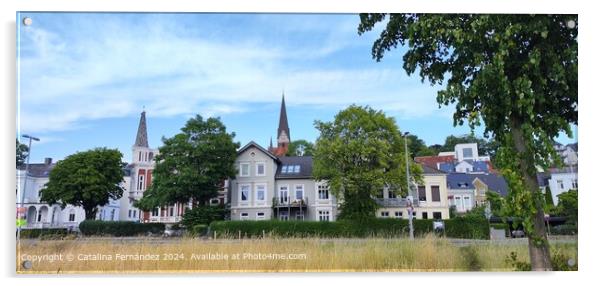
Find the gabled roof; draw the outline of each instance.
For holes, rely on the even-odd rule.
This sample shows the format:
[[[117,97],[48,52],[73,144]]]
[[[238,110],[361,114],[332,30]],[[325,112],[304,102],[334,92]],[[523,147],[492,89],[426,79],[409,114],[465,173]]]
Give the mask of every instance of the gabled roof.
[[[313,158],[310,156],[282,156],[284,157],[279,157],[280,163],[277,168],[276,175],[276,179],[306,179],[312,177],[313,165]],[[299,172],[282,172],[283,166],[299,166]]]
[[[418,156],[414,158],[414,161],[421,164],[425,165],[431,168],[438,168],[438,163],[452,162],[456,161],[454,155],[447,155],[445,156]]]
[[[422,167],[423,173],[424,174],[430,174],[443,175],[446,173],[441,171],[423,164],[419,165]]]
[[[485,184],[486,184],[489,190],[494,191],[498,193],[503,196],[506,196],[508,193],[508,187],[507,183],[503,177],[499,175],[495,174],[475,174],[455,173],[451,173],[447,175],[448,188],[453,189],[470,190],[475,189],[474,182],[477,178]]]
[[[55,164],[35,163],[33,164],[29,164],[28,175],[28,176],[33,177],[49,177],[50,171],[57,165]],[[17,169],[24,172],[26,168],[26,164],[23,164],[22,166]]]
[[[276,161],[279,161],[279,158],[275,156],[270,152],[255,142],[254,141],[250,141],[250,142],[238,150],[237,154],[239,155],[246,151],[248,149],[252,147],[254,147],[261,151]]]

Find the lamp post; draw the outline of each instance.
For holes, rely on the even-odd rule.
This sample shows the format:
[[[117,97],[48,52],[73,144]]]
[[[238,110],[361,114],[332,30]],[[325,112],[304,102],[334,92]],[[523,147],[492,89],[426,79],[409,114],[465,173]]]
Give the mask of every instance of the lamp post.
[[[32,141],[40,141],[40,139],[29,135],[23,134],[22,137],[29,139],[28,150],[26,166],[25,171],[25,176],[24,180],[23,187],[21,190],[21,194],[20,205],[19,209],[21,214],[19,214],[19,219],[20,219],[25,216],[24,203],[25,193],[27,184],[29,168],[30,164],[31,147]],[[20,240],[20,234],[22,226],[21,222],[18,226],[17,239]]]
[[[406,169],[406,177],[408,194],[407,199],[408,208],[409,222],[409,236],[412,241],[414,239],[413,218],[413,211],[414,213],[413,205],[413,201],[412,203],[413,198],[410,194],[411,189],[410,188],[410,181],[409,162],[409,158],[407,144],[407,137],[409,134],[409,132],[405,132],[403,133],[405,149]]]

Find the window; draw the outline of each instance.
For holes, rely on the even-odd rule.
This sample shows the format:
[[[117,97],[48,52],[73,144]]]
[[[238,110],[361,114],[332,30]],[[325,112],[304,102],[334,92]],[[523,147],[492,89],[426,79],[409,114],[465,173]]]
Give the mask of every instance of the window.
[[[258,201],[265,201],[265,199],[266,185],[259,185],[259,184],[255,186],[255,200]]]
[[[304,219],[304,213],[302,212],[297,212],[296,215],[296,220],[303,221]]]
[[[471,199],[470,196],[464,196],[464,209],[466,210],[468,210],[472,209]]]
[[[74,222],[75,220],[75,211],[72,209],[69,214],[69,220],[70,222]]]
[[[145,152],[145,161],[148,161],[148,153]]]
[[[438,219],[438,220],[442,219],[442,215],[441,212],[433,212],[433,219]]]
[[[240,215],[240,219],[243,220],[248,220],[249,218],[249,214],[247,213],[241,213]]]
[[[560,189],[564,189],[564,185],[562,180],[557,180],[558,188]]]
[[[318,199],[323,200],[328,200],[329,198],[329,190],[327,185],[319,185],[318,188]]]
[[[403,217],[403,212],[399,211],[395,211],[397,212],[394,212],[394,216],[397,218],[399,218]]]
[[[430,199],[434,202],[439,202],[441,201],[440,196],[440,190],[439,186],[431,186],[431,191],[432,199]]]
[[[143,152],[139,151],[139,161],[142,161],[142,153]]]
[[[256,175],[259,176],[264,176],[265,174],[265,163],[257,163],[256,166]]]
[[[249,197],[250,185],[241,185],[240,188],[240,200],[241,202],[245,202],[249,200]]]
[[[240,176],[245,177],[250,175],[249,168],[249,163],[241,163],[240,166]]]
[[[258,212],[256,215],[256,220],[264,220],[265,218],[265,213],[263,212]]]
[[[572,187],[573,189],[577,189],[578,187],[578,183],[577,179],[573,179],[572,182]]]
[[[142,175],[140,175],[139,178],[138,186],[138,190],[143,190],[144,182],[144,176]]]
[[[131,218],[132,216],[132,210],[130,210],[132,209],[128,210],[128,218]]]
[[[382,211],[381,213],[381,217],[389,217],[389,212],[387,211]]]
[[[428,219],[428,213],[426,212],[422,212],[422,219]]]
[[[419,201],[426,201],[426,194],[425,187],[423,186],[418,186],[418,191]]]
[[[174,216],[174,209],[175,208],[171,207],[169,209],[169,216]]]
[[[289,198],[288,191],[288,185],[284,185],[279,187],[279,201],[281,204],[285,204],[288,203],[288,196]]]
[[[472,148],[463,148],[463,157],[466,158],[472,158],[473,156],[473,152]]]
[[[219,205],[220,204],[220,200],[216,198],[210,200],[210,205],[215,206],[215,205]]]
[[[133,217],[135,218],[139,217],[137,215],[137,210],[133,210]]]
[[[394,191],[390,190],[388,190],[388,198],[393,199],[391,198],[395,198],[397,197]]]
[[[41,222],[42,220],[42,212],[40,211],[39,210],[37,218],[37,222]]]
[[[149,161],[152,161],[154,157],[154,156],[153,152],[150,152],[149,155]]]
[[[293,172],[296,173],[300,173],[300,165],[295,165],[294,168]]]
[[[115,215],[115,210],[114,208],[111,212],[111,221],[115,221],[116,220]]]
[[[295,199],[298,200],[303,200],[304,194],[304,186],[302,185],[296,185],[295,188]]]
[[[289,217],[288,213],[282,212],[279,217],[281,221],[288,221]]]
[[[318,212],[318,220],[321,221],[330,221],[330,211],[326,210],[321,210],[319,211]]]
[[[159,208],[155,208],[154,210],[153,208],[152,215],[153,216],[155,217],[159,215]]]

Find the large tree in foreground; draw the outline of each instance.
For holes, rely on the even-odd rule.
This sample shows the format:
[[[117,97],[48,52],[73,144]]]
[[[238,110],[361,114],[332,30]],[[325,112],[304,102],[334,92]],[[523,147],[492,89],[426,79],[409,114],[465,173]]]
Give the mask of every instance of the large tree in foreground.
[[[120,199],[123,193],[123,188],[119,185],[123,181],[122,160],[122,155],[117,149],[97,148],[92,150],[76,153],[67,157],[63,160],[57,162],[56,166],[52,169],[49,175],[49,181],[41,191],[41,200],[50,204],[60,203],[62,208],[69,204],[83,207],[85,213],[86,219],[95,219],[98,206],[102,206],[108,204],[110,199]]]
[[[159,155],[155,156],[156,165],[153,174],[153,178],[150,188],[144,192],[143,198],[135,205],[144,210],[148,210],[158,207],[176,203],[187,203],[192,198],[201,205],[205,204],[208,200],[217,196],[219,191],[223,186],[224,180],[233,177],[236,171],[234,163],[239,145],[233,141],[235,133],[227,133],[226,128],[219,118],[209,118],[205,121],[199,114],[194,118],[190,119],[182,129],[180,133],[170,138],[163,138],[164,145],[159,148]]]
[[[386,52],[398,46],[406,46],[407,50],[403,56],[403,67],[408,74],[418,72],[422,79],[444,87],[437,93],[437,101],[443,105],[455,104],[454,124],[461,124],[466,120],[472,128],[480,124],[481,120],[485,123],[485,137],[490,136],[500,144],[497,154],[497,163],[509,183],[511,190],[507,205],[515,215],[523,217],[529,240],[529,251],[533,270],[552,270],[548,240],[545,232],[543,196],[538,187],[536,176],[536,166],[548,167],[550,157],[556,156],[552,146],[553,140],[561,132],[572,135],[570,126],[577,123],[577,15],[473,15],[451,14],[446,15],[428,14],[361,14],[358,34],[372,30],[377,22],[387,21],[385,28],[373,45],[372,55],[378,62]]]
[[[317,180],[325,180],[336,197],[342,199],[341,213],[340,218],[358,220],[374,217],[377,206],[373,198],[383,191],[384,186],[401,195],[407,194],[404,142],[400,132],[393,118],[387,116],[381,111],[377,111],[367,107],[361,107],[353,105],[337,114],[333,122],[324,122],[316,121],[315,125],[320,134],[315,147],[314,154],[313,177]],[[411,168],[411,174],[413,181],[421,181],[420,168],[413,164]]]

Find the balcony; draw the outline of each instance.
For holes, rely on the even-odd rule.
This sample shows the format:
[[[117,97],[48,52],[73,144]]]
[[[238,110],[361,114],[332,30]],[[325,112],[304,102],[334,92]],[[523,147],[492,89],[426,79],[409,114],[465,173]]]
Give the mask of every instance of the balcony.
[[[152,222],[169,223],[177,223],[181,221],[182,217],[180,216],[159,217],[153,217],[151,216],[148,222]]]
[[[273,200],[273,204],[272,204],[274,208],[280,208],[293,207],[300,208],[307,207],[308,198],[306,197],[303,199],[297,199],[289,197],[274,197]]]

